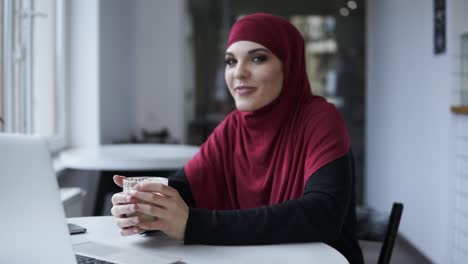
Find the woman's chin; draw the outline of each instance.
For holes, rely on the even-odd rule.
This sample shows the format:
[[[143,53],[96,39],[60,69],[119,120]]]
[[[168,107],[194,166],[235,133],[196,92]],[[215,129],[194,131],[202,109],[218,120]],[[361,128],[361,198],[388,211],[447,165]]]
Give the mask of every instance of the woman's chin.
[[[252,112],[256,110],[256,108],[251,105],[247,104],[236,104],[236,108],[240,111],[243,112]]]

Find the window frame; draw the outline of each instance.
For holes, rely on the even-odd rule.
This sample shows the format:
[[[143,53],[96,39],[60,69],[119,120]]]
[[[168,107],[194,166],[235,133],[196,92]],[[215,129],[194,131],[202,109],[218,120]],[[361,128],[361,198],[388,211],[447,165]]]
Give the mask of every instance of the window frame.
[[[67,129],[67,117],[68,113],[66,105],[68,105],[67,100],[66,77],[65,54],[65,30],[64,32],[65,24],[65,5],[64,0],[56,0],[56,39],[55,37],[56,45],[56,62],[55,66],[56,74],[56,88],[57,110],[55,114],[56,120],[56,132],[53,136],[48,138],[49,146],[53,152],[57,152],[65,148],[68,142]]]
[[[11,38],[8,37],[12,35],[11,31],[11,17],[12,13],[11,1],[5,0],[3,3],[3,7],[2,11],[3,15],[2,30],[2,66],[2,82],[3,92],[2,97],[3,101],[2,104],[3,122],[2,131],[7,132],[12,131],[11,127],[12,123],[8,120],[12,120],[11,109],[10,102],[11,104],[11,89],[8,88],[11,87],[11,73],[12,65],[11,52],[7,52],[11,50]]]
[[[32,30],[33,20],[42,15],[33,10],[33,0],[3,0],[3,30],[1,33],[3,36],[2,52],[3,56],[2,80],[3,92],[3,119],[4,123],[1,131],[13,133],[24,133],[31,134],[33,129],[32,106],[32,94],[33,90],[32,83]],[[65,13],[65,0],[53,0],[55,4],[55,55],[54,69],[55,73],[55,96],[56,109],[54,115],[55,120],[54,135],[47,137],[51,152],[55,153],[65,148],[68,142],[67,127],[68,103],[67,99],[65,57]],[[21,105],[15,112],[15,106],[13,93],[19,91],[14,91],[14,67],[17,67],[15,61],[19,57],[24,60],[23,65],[19,66],[20,82],[19,93],[21,93],[19,100]],[[20,51],[15,50],[14,39],[15,30],[19,30],[20,34],[27,34],[26,41]],[[19,12],[22,17],[20,29],[14,29],[14,20],[17,15],[15,9],[15,1],[20,1],[21,9]]]

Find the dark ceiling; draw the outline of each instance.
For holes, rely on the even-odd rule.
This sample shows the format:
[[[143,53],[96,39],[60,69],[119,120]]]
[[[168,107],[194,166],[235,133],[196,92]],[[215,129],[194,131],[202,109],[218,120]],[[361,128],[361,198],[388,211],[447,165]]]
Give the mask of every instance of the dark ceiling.
[[[218,10],[227,9],[231,15],[246,14],[256,12],[266,12],[284,16],[297,15],[308,15],[312,14],[319,15],[337,15],[341,7],[346,7],[348,0],[191,0],[189,1],[191,8],[201,10],[199,9],[210,10]],[[365,5],[365,0],[354,0],[357,4],[358,8],[352,12],[354,13],[363,13]]]

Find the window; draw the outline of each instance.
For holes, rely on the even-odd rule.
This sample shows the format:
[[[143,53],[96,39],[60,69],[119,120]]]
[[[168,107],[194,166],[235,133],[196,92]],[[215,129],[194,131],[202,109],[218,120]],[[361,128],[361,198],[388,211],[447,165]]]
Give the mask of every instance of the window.
[[[2,28],[2,59],[3,63],[0,96],[2,103],[0,112],[4,122],[3,130],[7,132],[18,132],[46,136],[51,144],[52,149],[56,150],[65,146],[65,97],[63,61],[63,7],[62,0],[4,0],[1,11],[3,15]]]

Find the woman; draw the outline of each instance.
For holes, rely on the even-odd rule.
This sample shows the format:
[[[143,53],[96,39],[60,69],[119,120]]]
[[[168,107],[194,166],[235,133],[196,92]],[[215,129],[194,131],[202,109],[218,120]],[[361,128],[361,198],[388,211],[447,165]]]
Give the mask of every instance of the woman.
[[[354,235],[355,209],[350,153],[350,142],[344,122],[335,107],[320,97],[312,95],[306,73],[303,37],[287,20],[268,14],[252,14],[244,17],[235,23],[230,34],[225,57],[226,64],[225,77],[229,90],[235,101],[237,109],[228,115],[201,147],[199,152],[183,169],[169,179],[169,186],[153,183],[141,184],[136,191],[128,195],[120,193],[114,195],[112,213],[117,219],[122,235],[136,234],[145,230],[159,230],[188,244],[238,245],[322,241],[334,247],[344,255],[350,263],[363,263],[362,255]],[[142,222],[136,217],[124,217],[136,211],[156,216],[159,220],[152,222]],[[115,176],[114,181],[121,187],[123,176]],[[139,200],[146,201],[156,205],[142,204]],[[163,196],[153,194],[159,191]]]

